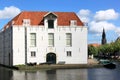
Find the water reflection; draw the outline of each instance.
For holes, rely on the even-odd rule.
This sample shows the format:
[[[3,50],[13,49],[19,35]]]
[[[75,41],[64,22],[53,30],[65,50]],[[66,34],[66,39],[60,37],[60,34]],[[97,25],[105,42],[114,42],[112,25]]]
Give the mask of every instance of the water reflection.
[[[56,70],[47,70],[46,73],[46,77],[47,79],[45,80],[57,80],[56,75]]]
[[[29,70],[29,72],[27,71],[23,72],[25,71],[13,71],[13,80],[42,80],[40,79],[45,80],[78,80],[82,79],[83,80],[87,80],[87,75],[86,77],[87,73],[86,69],[80,69],[82,70],[77,69],[79,70],[75,69],[76,70],[72,69],[74,70],[70,69],[69,70],[67,69],[62,69],[64,70],[60,69],[62,70],[52,70],[38,71],[34,71],[30,72]]]
[[[20,71],[12,70],[14,71],[0,67],[0,80],[119,80],[120,73],[120,69],[118,66],[118,68],[113,70],[111,69],[100,68],[96,69],[98,68],[94,69],[66,69],[52,70],[48,70],[32,71]]]
[[[120,72],[118,69],[111,69],[102,68],[98,69],[89,69],[88,72],[88,76],[89,74],[88,78],[89,76],[89,80],[119,80]]]
[[[2,67],[0,67],[0,80],[11,80],[12,78],[13,72],[10,70],[6,69]]]
[[[62,69],[64,70],[57,70],[57,80],[87,80],[87,69],[64,69],[66,70]]]

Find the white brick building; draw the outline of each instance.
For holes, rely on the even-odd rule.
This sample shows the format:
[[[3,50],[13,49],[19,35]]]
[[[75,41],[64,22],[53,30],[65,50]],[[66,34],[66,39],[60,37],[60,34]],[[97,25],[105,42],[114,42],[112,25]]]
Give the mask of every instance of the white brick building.
[[[22,12],[14,18],[1,30],[0,35],[0,64],[9,65],[9,66],[16,65],[24,64],[32,62],[30,63],[32,63],[36,62],[37,64],[47,62],[51,62],[57,64],[62,61],[63,62],[65,62],[65,64],[86,64],[87,62],[87,30],[86,26],[84,26],[80,19],[79,19],[75,13],[71,12]]]

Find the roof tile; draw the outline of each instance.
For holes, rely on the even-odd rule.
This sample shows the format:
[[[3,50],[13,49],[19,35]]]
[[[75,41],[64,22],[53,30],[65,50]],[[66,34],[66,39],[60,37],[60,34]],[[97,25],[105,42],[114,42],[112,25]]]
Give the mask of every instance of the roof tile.
[[[22,25],[23,21],[23,19],[30,19],[31,25],[44,25],[43,19],[44,21],[44,15],[45,15],[50,12],[43,12],[29,11],[24,11],[22,12],[15,17],[9,22],[7,22],[9,23],[5,26],[9,25],[7,26],[10,26],[10,24],[13,20],[14,21],[14,25]],[[79,26],[83,26],[83,23],[82,22],[74,12],[51,12],[57,15],[58,19],[57,19],[58,21],[58,25],[61,26],[69,26],[70,24],[70,20],[77,20],[77,25]]]

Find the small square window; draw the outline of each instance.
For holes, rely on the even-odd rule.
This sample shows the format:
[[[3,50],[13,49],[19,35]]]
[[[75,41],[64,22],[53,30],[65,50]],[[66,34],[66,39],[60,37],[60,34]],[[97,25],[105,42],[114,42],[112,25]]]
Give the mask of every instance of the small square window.
[[[30,19],[23,19],[23,24],[27,26],[28,25],[30,25]]]
[[[36,57],[36,52],[34,51],[31,52],[31,57]]]
[[[75,20],[71,20],[70,23],[71,26],[76,26],[77,25],[77,21]]]
[[[67,56],[70,57],[72,56],[72,52],[71,51],[67,51]]]

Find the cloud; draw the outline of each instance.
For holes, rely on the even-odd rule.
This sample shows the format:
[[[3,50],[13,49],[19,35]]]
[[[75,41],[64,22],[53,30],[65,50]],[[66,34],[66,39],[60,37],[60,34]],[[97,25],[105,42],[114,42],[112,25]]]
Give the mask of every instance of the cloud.
[[[115,31],[120,37],[120,27],[117,27],[115,30]]]
[[[2,10],[0,10],[0,19],[7,19],[15,17],[15,16],[21,12],[22,11],[18,8],[14,6],[9,6],[11,7],[6,7]]]
[[[95,15],[91,18],[93,18],[91,22],[89,22],[89,32],[92,33],[93,33],[97,36],[101,34],[103,30],[104,27],[105,31],[110,31],[111,30],[116,31],[117,26],[115,25],[113,25],[115,24],[108,21],[113,20],[117,19],[116,20],[119,18],[119,13],[117,12],[113,9],[109,9],[105,10],[101,10],[96,12]]]
[[[101,22],[92,21],[91,23],[90,21],[90,25],[89,30],[90,32],[95,33],[98,35],[98,34],[102,33],[104,27],[105,31],[111,30],[115,30],[116,28],[117,27],[113,24],[106,21],[99,21]]]
[[[94,17],[95,21],[101,21],[110,20],[114,20],[118,18],[119,17],[119,13],[115,12],[115,10],[113,9],[109,9],[107,10],[103,10],[96,12],[96,15]]]
[[[101,10],[94,12],[94,13],[87,9],[85,9],[87,10],[83,9],[81,10],[77,13],[77,14],[82,21],[84,22],[88,22],[88,30],[90,34],[88,35],[90,36],[89,39],[90,44],[92,41],[93,43],[96,42],[100,42],[101,37],[103,30],[104,27],[106,34],[109,33],[107,34],[115,33],[111,35],[113,35],[115,35],[117,32],[117,35],[115,36],[116,38],[118,34],[120,36],[120,27],[119,27],[114,24],[119,21],[115,21],[120,19],[120,13],[117,12],[113,9]],[[110,37],[109,41],[114,40],[111,37],[110,35]]]
[[[90,14],[90,10],[86,9],[87,10],[83,9],[79,11],[78,14],[78,15],[83,16],[89,16]]]
[[[81,22],[87,22],[85,23],[89,22],[90,10],[87,9],[83,9],[81,10],[77,13],[78,17],[83,21]]]

